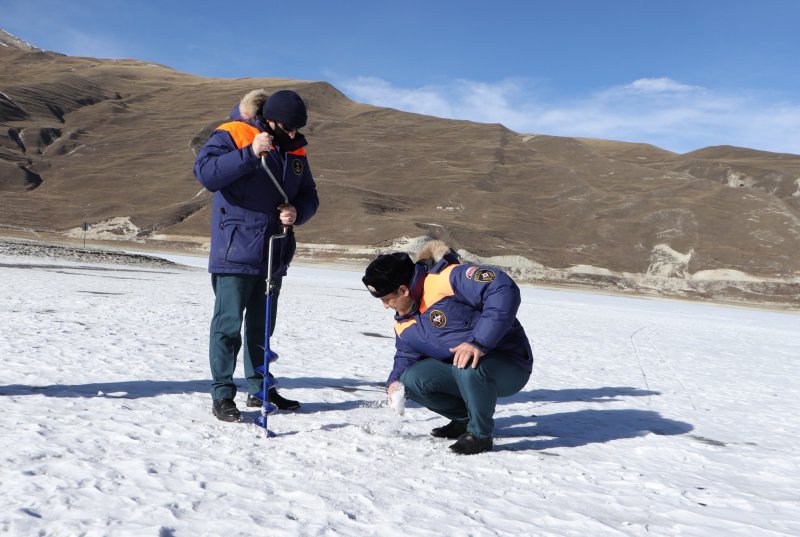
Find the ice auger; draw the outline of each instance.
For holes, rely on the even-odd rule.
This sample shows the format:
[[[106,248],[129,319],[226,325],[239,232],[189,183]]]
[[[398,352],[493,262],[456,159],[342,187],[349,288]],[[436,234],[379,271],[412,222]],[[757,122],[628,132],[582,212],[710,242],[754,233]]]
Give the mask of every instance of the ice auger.
[[[277,406],[268,401],[268,395],[270,386],[269,363],[278,359],[278,354],[271,350],[270,343],[272,300],[274,290],[272,275],[274,241],[286,238],[292,231],[290,226],[283,226],[280,234],[270,235],[268,247],[268,267],[266,285],[266,306],[264,348],[264,362],[262,366],[256,368],[255,371],[263,376],[262,391],[255,395],[262,400],[261,415],[255,419],[255,423],[264,429],[267,437],[272,437],[276,435],[268,427],[268,416],[278,410]],[[287,195],[276,178],[268,167],[265,155],[261,155],[261,165],[268,175],[276,188],[283,198],[285,205],[289,203]]]

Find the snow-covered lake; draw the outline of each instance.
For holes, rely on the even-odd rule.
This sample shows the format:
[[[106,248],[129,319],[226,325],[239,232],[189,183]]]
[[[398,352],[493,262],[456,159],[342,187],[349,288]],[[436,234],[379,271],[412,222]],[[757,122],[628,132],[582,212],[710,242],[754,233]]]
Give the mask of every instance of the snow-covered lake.
[[[0,461],[0,534],[18,536],[576,536],[800,536],[800,367],[798,314],[525,287],[519,317],[535,344],[534,374],[523,392],[497,405],[495,451],[471,457],[456,456],[446,448],[452,441],[429,437],[429,430],[447,421],[411,403],[400,418],[387,407],[382,386],[392,362],[392,314],[362,288],[359,272],[295,266],[284,281],[273,348],[282,356],[271,368],[280,380],[282,393],[303,403],[301,411],[270,416],[270,426],[278,435],[268,440],[258,426],[218,422],[210,413],[207,337],[212,304],[210,277],[203,269],[96,265],[47,259],[0,257]],[[246,409],[245,418],[254,419],[258,410]],[[244,411],[244,391],[236,400]]]

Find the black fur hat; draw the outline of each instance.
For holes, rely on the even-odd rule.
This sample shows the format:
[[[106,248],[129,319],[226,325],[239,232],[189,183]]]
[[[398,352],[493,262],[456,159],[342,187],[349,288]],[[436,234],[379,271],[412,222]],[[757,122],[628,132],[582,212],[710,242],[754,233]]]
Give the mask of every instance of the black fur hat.
[[[414,263],[406,253],[397,252],[389,254],[381,254],[369,264],[362,279],[362,281],[373,296],[379,298],[395,291],[402,285],[410,285],[414,272]]]

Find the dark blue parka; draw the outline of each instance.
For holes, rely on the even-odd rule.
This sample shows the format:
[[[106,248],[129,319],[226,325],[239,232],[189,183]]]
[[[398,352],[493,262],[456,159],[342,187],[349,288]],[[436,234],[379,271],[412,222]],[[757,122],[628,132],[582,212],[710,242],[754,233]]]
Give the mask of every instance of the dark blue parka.
[[[235,107],[230,122],[219,126],[199,152],[194,167],[195,176],[204,187],[213,193],[211,225],[211,243],[208,269],[210,273],[227,274],[267,275],[268,237],[281,232],[278,206],[285,202],[270,178],[261,166],[260,158],[251,151],[253,136],[265,130],[258,120],[242,120]],[[288,148],[275,148],[267,156],[268,167],[281,184],[291,204],[298,210],[295,225],[301,225],[309,220],[317,211],[319,200],[304,148],[307,143],[299,132]],[[284,276],[296,249],[295,237],[291,232],[287,238],[274,242],[272,276]]]
[[[432,358],[451,363],[454,355],[449,349],[467,341],[485,352],[497,351],[508,357],[528,374],[532,371],[533,357],[531,345],[516,315],[520,302],[520,289],[509,276],[497,268],[458,264],[455,257],[448,255],[434,264],[419,261],[415,266],[415,274],[410,286],[414,307],[408,315],[395,317],[396,350],[393,368],[387,380],[387,386],[399,378],[408,367],[425,358]]]

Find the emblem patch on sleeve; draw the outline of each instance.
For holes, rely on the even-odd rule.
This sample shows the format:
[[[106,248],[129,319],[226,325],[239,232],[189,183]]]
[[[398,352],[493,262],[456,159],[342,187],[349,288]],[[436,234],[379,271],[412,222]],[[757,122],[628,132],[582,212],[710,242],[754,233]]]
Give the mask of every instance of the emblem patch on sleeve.
[[[470,266],[465,273],[466,278],[471,280],[473,276],[477,269],[478,268],[474,266]]]
[[[479,269],[475,274],[473,278],[476,282],[484,283],[488,283],[496,279],[496,275],[494,271],[487,269]]]
[[[302,162],[298,159],[294,159],[293,162],[292,166],[293,172],[297,175],[301,175],[303,171],[304,167]]]
[[[442,311],[438,310],[433,310],[429,312],[429,317],[433,326],[437,328],[442,328],[446,325],[447,321],[446,315]]]

